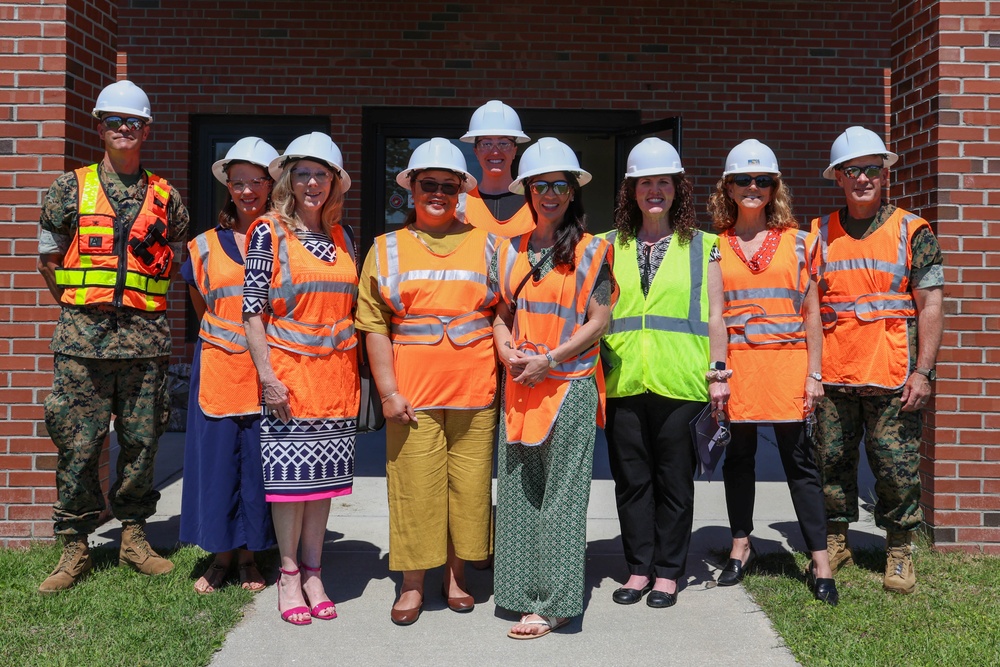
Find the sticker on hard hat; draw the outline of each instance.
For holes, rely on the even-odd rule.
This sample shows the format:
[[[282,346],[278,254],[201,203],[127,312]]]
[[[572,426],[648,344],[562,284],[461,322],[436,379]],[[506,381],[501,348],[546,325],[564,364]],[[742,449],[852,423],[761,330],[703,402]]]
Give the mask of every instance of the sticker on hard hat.
[[[751,158],[747,160],[747,164],[748,166],[755,165],[760,165],[760,160],[756,158]]]

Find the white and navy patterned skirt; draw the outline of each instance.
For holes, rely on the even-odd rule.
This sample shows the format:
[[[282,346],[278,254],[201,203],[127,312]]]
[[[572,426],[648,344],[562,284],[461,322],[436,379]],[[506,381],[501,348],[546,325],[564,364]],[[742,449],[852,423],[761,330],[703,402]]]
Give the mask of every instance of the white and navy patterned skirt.
[[[331,497],[348,492],[352,488],[355,458],[356,419],[293,419],[287,423],[282,422],[265,411],[261,423],[261,447],[265,490],[268,495],[294,496],[299,495],[313,497],[325,495]]]

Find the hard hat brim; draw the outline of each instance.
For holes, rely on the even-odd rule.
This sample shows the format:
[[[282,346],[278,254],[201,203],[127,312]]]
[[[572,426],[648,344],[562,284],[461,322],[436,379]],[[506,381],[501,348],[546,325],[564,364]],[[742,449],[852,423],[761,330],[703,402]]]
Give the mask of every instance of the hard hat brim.
[[[124,107],[101,109],[95,107],[92,111],[91,115],[100,121],[102,114],[118,114],[135,117],[143,119],[146,125],[152,124],[153,118],[145,112],[134,108]]]
[[[633,172],[625,174],[625,178],[638,178],[650,176],[684,174],[684,168],[666,168],[660,167],[658,168],[652,168],[637,170]]]
[[[474,143],[478,137],[489,136],[509,136],[514,138],[517,144],[529,143],[530,139],[527,135],[522,132],[513,132],[508,129],[497,129],[493,130],[479,130],[467,132],[459,140],[468,143]]]
[[[854,159],[868,155],[874,155],[868,151],[855,154],[849,154],[836,163],[831,163],[823,172],[823,177],[829,180],[836,180],[835,175],[838,166]],[[898,155],[892,152],[887,151],[884,155],[883,160],[883,167],[886,168],[893,166],[898,160]]]
[[[336,165],[316,156],[300,154],[287,154],[279,156],[272,161],[268,167],[268,171],[273,180],[276,181],[281,177],[288,163],[304,159],[309,160],[323,164],[338,174],[339,179],[339,191],[341,194],[345,193],[350,189],[352,181],[350,177],[346,171]]]

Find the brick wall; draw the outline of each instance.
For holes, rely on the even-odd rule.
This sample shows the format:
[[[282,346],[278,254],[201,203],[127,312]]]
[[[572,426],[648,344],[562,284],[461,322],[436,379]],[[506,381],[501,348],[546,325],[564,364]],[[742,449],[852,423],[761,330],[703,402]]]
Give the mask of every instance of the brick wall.
[[[898,2],[893,22],[897,27],[893,48],[893,138],[902,155],[901,167],[893,170],[900,205],[920,213],[933,223],[945,253],[945,330],[939,361],[934,410],[928,414],[925,427],[925,455],[922,470],[926,519],[938,547],[1000,554],[1000,332],[1000,156],[1000,2],[947,2],[921,0]]]
[[[95,159],[93,125],[83,109],[99,88],[112,79],[115,49],[114,4],[100,0],[62,4],[31,0],[5,0],[0,6],[0,51],[5,55],[0,70],[0,262],[5,269],[0,274],[0,496],[0,545],[14,545],[52,536],[51,505],[55,499],[54,480],[55,450],[44,429],[42,403],[50,388],[52,360],[48,345],[59,312],[36,269],[38,214],[43,195],[53,179],[67,169]]]

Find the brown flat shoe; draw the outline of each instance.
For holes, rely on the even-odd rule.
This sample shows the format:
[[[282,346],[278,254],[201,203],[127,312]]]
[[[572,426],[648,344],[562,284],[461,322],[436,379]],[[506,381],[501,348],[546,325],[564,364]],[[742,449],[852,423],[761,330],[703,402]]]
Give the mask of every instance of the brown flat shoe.
[[[406,626],[411,625],[417,621],[421,612],[423,599],[421,595],[421,600],[417,607],[408,609],[398,609],[394,606],[391,610],[390,617],[393,623],[400,626]]]
[[[451,610],[460,613],[465,613],[470,612],[474,609],[475,603],[473,596],[466,594],[462,596],[449,597],[447,593],[446,587],[442,584],[442,594],[445,598],[448,606]]]

